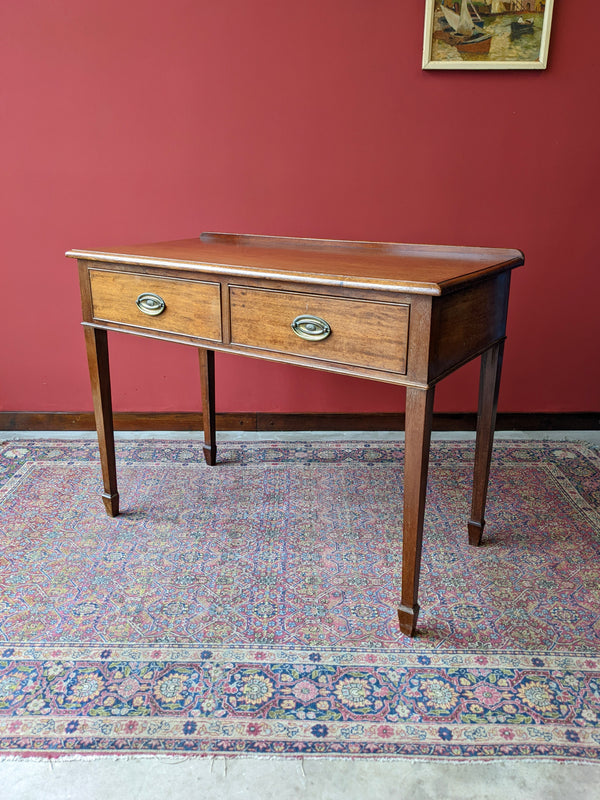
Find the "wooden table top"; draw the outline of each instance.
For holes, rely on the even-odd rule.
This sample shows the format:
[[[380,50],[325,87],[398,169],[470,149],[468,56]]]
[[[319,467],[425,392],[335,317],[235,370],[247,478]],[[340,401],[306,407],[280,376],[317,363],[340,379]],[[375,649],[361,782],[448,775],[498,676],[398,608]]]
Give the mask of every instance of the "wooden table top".
[[[520,250],[493,248],[441,246],[377,242],[359,242],[229,234],[205,233],[198,238],[154,243],[108,249],[70,250],[68,256],[87,260],[194,271],[261,278],[292,280],[317,284],[388,290],[437,296],[488,276],[523,264],[524,258]]]

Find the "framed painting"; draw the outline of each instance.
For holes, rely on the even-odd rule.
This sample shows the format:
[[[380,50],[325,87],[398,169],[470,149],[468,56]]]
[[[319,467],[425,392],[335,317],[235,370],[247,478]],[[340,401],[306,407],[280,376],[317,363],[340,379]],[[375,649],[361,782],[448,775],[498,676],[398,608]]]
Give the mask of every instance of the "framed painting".
[[[423,69],[546,69],[553,5],[553,0],[426,0],[423,60]]]

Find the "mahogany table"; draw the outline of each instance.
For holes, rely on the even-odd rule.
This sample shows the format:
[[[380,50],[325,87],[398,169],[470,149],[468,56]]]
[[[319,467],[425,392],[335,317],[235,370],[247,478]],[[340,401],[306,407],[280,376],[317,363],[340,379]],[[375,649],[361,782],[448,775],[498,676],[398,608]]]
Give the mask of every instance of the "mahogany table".
[[[200,238],[105,250],[70,250],[67,255],[78,259],[84,324],[104,487],[103,500],[109,516],[119,514],[107,339],[109,329],[197,346],[201,373],[205,460],[210,466],[216,463],[214,382],[214,350],[219,350],[406,386],[405,470],[401,604],[398,613],[400,628],[405,635],[414,636],[419,611],[418,592],[434,390],[438,381],[468,361],[481,355],[480,389],[471,516],[468,525],[469,543],[478,546],[482,535],[505,333],[511,269],[524,264],[519,250],[359,242],[205,233]]]

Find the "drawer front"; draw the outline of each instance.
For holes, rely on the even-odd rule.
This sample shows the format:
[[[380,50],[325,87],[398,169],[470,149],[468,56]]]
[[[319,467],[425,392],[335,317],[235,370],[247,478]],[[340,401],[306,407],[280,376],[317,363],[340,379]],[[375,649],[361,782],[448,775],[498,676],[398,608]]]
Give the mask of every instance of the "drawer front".
[[[287,292],[230,286],[231,334],[232,343],[339,363],[404,374],[406,369],[409,311],[409,305],[362,300],[346,299],[292,292]],[[325,338],[307,340],[296,334],[292,328],[295,318],[317,317],[317,321],[301,319],[296,323],[300,333],[311,337],[325,334]]]
[[[220,297],[220,284],[207,282],[191,281],[90,269],[90,278],[93,316],[95,320],[119,323],[149,330],[176,333],[217,341],[222,340]]]

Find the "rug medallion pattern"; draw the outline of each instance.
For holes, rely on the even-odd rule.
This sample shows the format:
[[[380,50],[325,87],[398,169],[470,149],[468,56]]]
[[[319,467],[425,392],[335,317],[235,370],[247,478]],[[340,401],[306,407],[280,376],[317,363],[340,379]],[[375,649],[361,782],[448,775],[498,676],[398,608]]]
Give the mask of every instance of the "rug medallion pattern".
[[[473,454],[472,442],[434,442],[432,449],[424,541],[418,637],[408,640],[396,629],[401,559],[402,444],[375,442],[221,444],[216,468],[205,466],[199,441],[118,442],[117,449],[122,515],[109,520],[99,499],[100,475],[95,441],[16,441],[0,443],[0,752],[5,754],[124,753],[266,754],[476,759],[507,757],[600,760],[600,462],[598,449],[582,443],[497,441],[494,452],[483,546],[471,549],[466,542]]]

